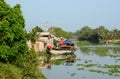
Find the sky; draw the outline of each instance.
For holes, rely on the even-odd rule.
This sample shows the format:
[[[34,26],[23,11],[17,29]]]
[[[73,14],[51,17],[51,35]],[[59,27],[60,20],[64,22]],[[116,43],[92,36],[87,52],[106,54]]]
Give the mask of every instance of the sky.
[[[25,22],[26,26],[25,27],[28,31],[35,27],[35,26],[39,26],[43,29],[45,29],[45,26],[47,22],[48,27],[56,26],[61,28],[66,31],[73,32],[77,31],[75,30],[79,30],[84,26],[88,26],[93,29],[98,27],[101,26],[106,26],[104,27],[110,30],[115,29],[120,29],[120,0],[6,0],[4,1],[12,7],[16,5],[14,4],[21,4],[21,9],[23,13],[24,19],[25,17]]]

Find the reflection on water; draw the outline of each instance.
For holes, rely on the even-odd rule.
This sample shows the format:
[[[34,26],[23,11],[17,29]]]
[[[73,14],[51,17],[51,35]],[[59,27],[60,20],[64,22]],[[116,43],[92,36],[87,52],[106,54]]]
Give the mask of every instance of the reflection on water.
[[[110,45],[95,45],[91,46],[81,46],[74,54],[76,55],[61,56],[49,56],[49,60],[46,64],[50,62],[50,69],[44,68],[42,70],[43,74],[49,79],[119,79],[120,77],[120,46]]]
[[[63,64],[66,65],[70,65],[68,66],[72,65],[72,62],[73,64],[76,60],[76,55],[75,54],[61,55],[52,55],[50,54],[42,58],[45,60],[42,60],[43,62],[42,66],[46,68],[51,69],[52,64],[53,65],[57,65],[55,66]]]

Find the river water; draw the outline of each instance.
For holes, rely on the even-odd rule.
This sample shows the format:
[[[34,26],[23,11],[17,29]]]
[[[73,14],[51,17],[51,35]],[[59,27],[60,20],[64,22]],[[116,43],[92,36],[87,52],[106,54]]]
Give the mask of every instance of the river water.
[[[52,64],[50,68],[42,68],[42,72],[46,77],[48,79],[120,79],[120,46],[118,45],[93,45],[89,46],[82,46],[78,47],[78,48],[74,53],[74,55],[72,59],[60,60],[52,61]]]

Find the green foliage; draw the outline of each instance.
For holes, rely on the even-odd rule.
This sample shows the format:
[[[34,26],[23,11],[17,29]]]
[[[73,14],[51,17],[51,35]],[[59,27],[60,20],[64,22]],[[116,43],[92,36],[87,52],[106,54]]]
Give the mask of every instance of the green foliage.
[[[120,68],[120,66],[118,65],[106,65],[106,64],[103,66],[96,66],[102,68],[107,68],[109,70],[105,72],[106,71],[100,70],[91,69],[88,71],[92,72],[95,72],[104,74],[113,75],[114,76],[120,76],[120,75],[119,75],[120,71],[118,68]]]
[[[5,45],[3,46],[4,45],[0,46],[0,57],[1,55],[0,60],[1,60],[5,62],[6,61],[8,61],[8,56],[13,55],[8,53],[10,51],[10,47]]]
[[[105,74],[106,72],[99,70],[90,69],[89,71],[92,72],[102,73]]]
[[[26,53],[23,55],[19,55],[19,57],[17,57],[16,63],[15,61],[16,66],[20,67],[22,69],[22,73],[23,77],[33,79],[37,79],[42,78],[40,79],[45,79],[45,78],[41,73],[37,67],[37,65],[39,65],[40,64],[38,58],[38,54],[33,50],[35,49],[32,49],[30,50]]]
[[[77,68],[77,70],[84,70],[84,68]]]
[[[21,79],[22,77],[21,70],[13,65],[9,64],[0,63],[0,72],[1,70],[0,75],[0,79]]]
[[[87,61],[87,65],[86,62],[83,63],[82,64],[79,63],[79,64],[76,65],[78,67],[77,70],[81,70],[81,71],[83,70],[86,69],[85,71],[87,70],[87,71],[89,71],[89,72],[96,72],[96,73],[107,74],[107,75],[111,75],[111,76],[120,76],[119,72],[120,73],[120,70],[119,69],[120,69],[120,65],[119,64],[116,64],[116,65],[108,65],[108,64],[101,65],[97,63],[96,64],[92,64],[93,62],[91,60],[84,60],[84,61]],[[83,60],[80,60],[83,61]],[[95,63],[95,62],[94,62]]]
[[[107,41],[109,38],[109,31],[107,29],[106,30],[104,26],[98,26],[100,27],[95,29],[96,33],[98,36],[99,43],[104,43],[106,39]]]
[[[38,61],[38,55],[39,54],[35,53],[36,52],[32,49],[27,52],[29,53],[22,54],[18,56],[14,64],[16,65],[6,64],[0,63],[0,71],[3,73],[0,73],[0,78],[17,79],[23,79],[21,78],[30,79],[45,79],[44,75],[42,75],[42,74],[37,67],[38,64],[40,64]]]
[[[33,28],[32,31],[37,32],[42,32],[43,30],[38,26],[37,26]]]
[[[24,27],[25,23],[24,25],[24,19],[22,15],[22,13],[20,9],[20,5],[18,4],[12,8],[3,1],[5,0],[1,1],[0,0],[0,4],[3,4],[1,5],[0,5],[0,9],[2,9],[0,16],[1,16],[0,21],[0,50],[1,48],[0,53],[0,61],[5,62],[14,62],[16,60],[16,56],[21,53],[21,54],[26,53],[27,49],[26,41],[25,36]]]
[[[59,60],[55,60],[51,62],[55,64],[55,65],[59,65],[63,63]]]
[[[11,79],[45,79],[45,77],[44,77],[36,66],[37,64],[38,66],[38,61],[37,57],[38,57],[36,53],[35,53],[33,49],[32,49],[28,51],[28,48],[26,42],[25,33],[24,29],[25,23],[24,16],[23,18],[22,11],[20,9],[20,5],[18,4],[16,5],[12,8],[7,4],[3,1],[5,0],[0,0],[0,69],[1,73],[0,74],[0,78]],[[39,30],[40,32],[40,29]]]
[[[26,36],[27,40],[31,40],[34,44],[35,40],[39,39],[38,38],[37,32],[42,32],[43,30],[39,27],[37,26],[33,28],[32,31],[31,31],[27,33],[26,32]]]
[[[5,0],[0,0],[0,22],[4,17],[4,15],[6,15],[9,9],[9,5],[8,5],[3,1]]]
[[[50,27],[48,31],[58,37],[63,37],[69,39],[70,38],[70,34],[67,32],[58,27],[51,27],[51,29]]]
[[[26,53],[18,55],[16,60],[12,65],[10,64],[6,64],[0,63],[0,69],[1,73],[0,74],[0,78],[16,79],[23,79],[21,78],[30,79],[45,79],[45,76],[43,75],[42,74],[37,67],[37,65],[39,65],[40,64],[38,59],[38,55],[39,54],[35,53],[36,52],[32,49],[27,52],[29,53]]]
[[[111,31],[111,38],[112,40],[119,39],[120,39],[120,30],[116,29],[115,29]]]
[[[87,26],[83,26],[85,27],[81,28],[80,33],[79,31],[80,35],[79,36],[80,40],[88,40],[91,36],[93,32],[92,29]]]
[[[38,57],[37,52],[36,54],[33,48],[31,49],[26,53],[22,54],[20,54],[18,55],[16,60],[15,63],[17,66],[24,67],[30,67],[28,66],[34,67],[38,64],[37,61],[38,63],[37,55]]]
[[[91,42],[94,43],[98,43],[102,44],[105,43],[106,40],[119,40],[120,38],[120,30],[115,29],[111,31],[105,28],[105,26],[99,26],[99,27],[95,29],[91,29],[90,27],[86,26],[85,26],[79,30],[77,30],[75,34],[77,34],[78,37],[80,41],[82,40],[86,40]]]

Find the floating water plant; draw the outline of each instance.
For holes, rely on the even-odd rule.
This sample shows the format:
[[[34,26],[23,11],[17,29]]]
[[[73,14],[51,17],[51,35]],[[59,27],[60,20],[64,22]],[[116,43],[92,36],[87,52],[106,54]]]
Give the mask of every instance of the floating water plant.
[[[87,67],[92,67],[98,65],[96,64],[82,64],[82,66]]]
[[[77,74],[75,73],[70,73],[71,76],[75,76]]]
[[[77,70],[84,70],[84,68],[77,68]]]

